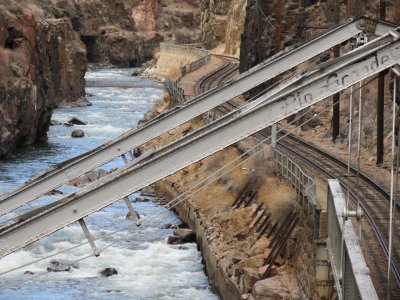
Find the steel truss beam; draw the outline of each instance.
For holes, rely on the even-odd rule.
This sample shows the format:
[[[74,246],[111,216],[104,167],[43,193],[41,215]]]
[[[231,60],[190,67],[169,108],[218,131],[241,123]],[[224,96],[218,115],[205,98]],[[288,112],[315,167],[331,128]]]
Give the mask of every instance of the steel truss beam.
[[[263,83],[330,48],[348,40],[361,32],[366,31],[380,35],[385,34],[394,27],[389,24],[375,21],[365,17],[361,17],[336,27],[293,50],[282,52],[244,73],[235,81],[229,83],[218,89],[212,90],[197,97],[182,107],[168,112],[162,116],[138,128],[132,130],[114,140],[78,157],[62,163],[29,180],[23,185],[0,197],[0,215],[7,213],[37,198],[71,180],[131,150],[201,114]]]
[[[0,230],[0,256],[4,256],[92,213],[128,195],[224,148],[250,135],[322,100],[394,65],[400,63],[400,43],[395,36],[393,41],[378,45],[376,49],[365,46],[325,67],[316,70],[309,74],[304,74],[303,78],[281,92],[270,98],[266,95],[251,103],[195,132],[156,152],[151,156],[135,165],[126,165],[121,169],[102,178],[90,185],[67,197],[58,201],[51,207],[29,216],[19,222],[6,227]]]

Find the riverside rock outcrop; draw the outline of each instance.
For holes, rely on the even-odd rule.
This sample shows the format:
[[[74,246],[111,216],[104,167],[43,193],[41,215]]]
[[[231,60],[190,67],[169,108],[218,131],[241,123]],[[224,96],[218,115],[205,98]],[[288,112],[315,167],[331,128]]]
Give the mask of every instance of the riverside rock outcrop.
[[[86,68],[86,53],[84,45],[80,40],[79,35],[74,29],[70,19],[56,16],[40,6],[47,7],[44,1],[26,1],[22,4],[14,1],[8,1],[0,3],[0,143],[0,157],[3,157],[19,145],[31,144],[40,139],[45,138],[53,108],[62,102],[74,101],[78,98],[84,96],[84,75]]]
[[[138,66],[147,61],[153,59],[161,41],[176,43],[191,43],[198,42],[200,38],[200,2],[196,0],[143,0],[50,0],[28,1],[5,0],[0,3],[0,100],[0,157],[7,155],[19,145],[32,144],[41,139],[45,139],[53,109],[58,105],[66,107],[72,102],[83,99],[85,83],[84,78],[87,62],[125,67]],[[83,101],[79,101],[78,106],[88,105]]]

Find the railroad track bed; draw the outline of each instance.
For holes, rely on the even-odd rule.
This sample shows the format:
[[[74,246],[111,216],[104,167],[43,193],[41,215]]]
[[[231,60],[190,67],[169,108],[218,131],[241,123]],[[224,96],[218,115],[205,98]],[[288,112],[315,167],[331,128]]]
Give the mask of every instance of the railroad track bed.
[[[350,186],[351,205],[351,209],[356,209],[357,193],[364,213],[361,223],[353,221],[355,228],[362,229],[362,239],[361,243],[364,255],[368,264],[375,287],[380,296],[384,298],[387,281],[387,258],[389,239],[388,235],[389,229],[389,208],[388,193],[371,179],[363,174],[360,174],[358,181],[359,188],[357,190],[357,183],[356,170],[352,169],[351,176],[347,177],[347,164],[324,152],[310,144],[291,135],[289,135],[279,141],[278,146],[281,150],[293,158],[308,169],[312,169],[314,174],[325,179],[332,178],[337,178],[341,183],[345,193],[347,192],[347,186]],[[393,270],[391,284],[392,299],[400,299],[400,289],[399,287],[400,275],[398,271],[400,268],[400,254],[398,250],[400,245],[400,221],[394,224],[393,262],[392,267]]]
[[[223,66],[214,72],[211,73],[202,78],[194,87],[195,94],[198,95],[203,93],[209,90],[220,86],[225,83],[230,81],[238,75],[239,64],[231,58],[216,56],[220,59],[224,61]]]
[[[346,186],[350,186],[350,209],[356,209],[357,195],[365,214],[360,222],[353,221],[354,228],[361,229],[362,237],[361,246],[376,289],[381,299],[385,297],[387,282],[387,260],[389,239],[388,235],[389,229],[389,195],[385,187],[380,183],[364,174],[360,173],[357,190],[357,172],[353,167],[350,178],[347,174],[347,164],[318,148],[292,135],[288,135],[278,142],[278,148],[289,156],[293,158],[310,173],[326,182],[327,178],[337,178],[341,182],[344,192],[347,192]],[[227,62],[218,70],[206,76],[197,84],[195,89],[196,93],[201,93],[218,86],[231,79],[235,71],[231,62]],[[396,222],[394,226],[393,261],[392,266],[391,299],[400,299],[400,222]],[[233,101],[229,101],[223,105],[217,106],[215,114],[219,117],[238,107]],[[265,138],[269,134],[264,130],[256,134],[260,134]]]

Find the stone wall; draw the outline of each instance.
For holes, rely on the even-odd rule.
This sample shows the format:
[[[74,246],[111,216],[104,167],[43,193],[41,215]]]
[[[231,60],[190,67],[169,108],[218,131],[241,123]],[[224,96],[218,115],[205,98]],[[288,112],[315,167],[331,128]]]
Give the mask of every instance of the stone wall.
[[[208,51],[201,49],[177,45],[163,43],[160,46],[160,55],[157,62],[155,73],[156,76],[167,77],[171,78],[176,79],[181,76],[182,68],[189,64],[193,63],[202,58],[209,55]]]

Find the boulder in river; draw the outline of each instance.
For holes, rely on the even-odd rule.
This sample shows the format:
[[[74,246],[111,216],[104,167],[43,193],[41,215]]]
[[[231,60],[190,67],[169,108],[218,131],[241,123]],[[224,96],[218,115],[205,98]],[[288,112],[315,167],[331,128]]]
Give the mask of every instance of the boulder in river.
[[[25,275],[34,275],[34,272],[27,270],[29,271],[25,271],[24,274]]]
[[[84,137],[85,135],[83,130],[77,129],[75,130],[71,133],[71,137],[77,138]]]
[[[47,268],[47,271],[50,272],[63,272],[70,271],[71,267],[70,265],[65,264],[58,261],[52,260]]]
[[[178,236],[169,236],[166,241],[167,244],[175,245],[182,244],[182,239]]]
[[[62,125],[62,123],[56,120],[51,120],[50,122],[50,126],[55,126]]]
[[[138,76],[140,75],[142,70],[140,69],[134,69],[136,70],[132,70],[131,73],[130,71],[128,75],[131,76]]]
[[[87,125],[87,122],[84,121],[76,117],[71,118],[69,121],[68,119],[68,123],[76,125]]]
[[[111,276],[119,274],[118,273],[118,272],[115,268],[111,267],[108,267],[104,269],[99,273],[104,277],[108,277]]]
[[[196,241],[196,237],[195,232],[190,229],[189,229],[178,228],[173,231],[174,235],[178,236],[182,241],[182,243],[187,243],[194,242]]]
[[[62,108],[80,107],[92,106],[92,103],[88,101],[84,98],[80,98],[76,101],[74,102],[68,101],[70,102],[65,102],[65,101],[58,104],[57,107]]]
[[[170,229],[173,225],[170,223],[168,223],[162,226],[161,225],[161,229]]]

